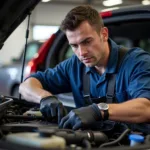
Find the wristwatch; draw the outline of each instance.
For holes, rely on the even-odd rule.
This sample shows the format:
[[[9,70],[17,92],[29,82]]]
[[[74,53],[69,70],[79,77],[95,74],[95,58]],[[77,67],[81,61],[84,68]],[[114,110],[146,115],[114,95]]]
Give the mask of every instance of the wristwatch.
[[[99,103],[98,106],[98,108],[104,112],[104,116],[103,120],[108,120],[109,116],[109,111],[108,113],[109,105],[106,103]]]

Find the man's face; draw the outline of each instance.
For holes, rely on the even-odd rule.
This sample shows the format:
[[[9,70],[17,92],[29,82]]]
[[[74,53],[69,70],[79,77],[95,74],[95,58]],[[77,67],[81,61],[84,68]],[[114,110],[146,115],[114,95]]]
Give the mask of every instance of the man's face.
[[[108,41],[108,31],[105,27],[101,29],[100,33],[97,32],[95,28],[90,25],[87,21],[82,22],[79,27],[73,31],[68,30],[66,31],[66,35],[70,45],[71,45],[73,51],[79,59],[82,62],[88,67],[98,66],[102,66],[106,65],[104,63],[106,60],[108,44],[107,39]]]

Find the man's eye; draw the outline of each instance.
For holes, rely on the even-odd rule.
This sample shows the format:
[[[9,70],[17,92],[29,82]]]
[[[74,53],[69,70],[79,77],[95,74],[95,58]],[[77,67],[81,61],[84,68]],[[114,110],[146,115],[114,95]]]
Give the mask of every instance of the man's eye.
[[[88,40],[83,43],[88,44],[92,41]]]

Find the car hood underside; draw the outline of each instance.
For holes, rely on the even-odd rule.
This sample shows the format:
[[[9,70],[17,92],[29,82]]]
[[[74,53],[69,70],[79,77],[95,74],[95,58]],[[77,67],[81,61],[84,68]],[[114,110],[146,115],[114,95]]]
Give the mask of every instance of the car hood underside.
[[[34,8],[40,1],[41,0],[1,0],[0,3],[0,50],[4,44],[5,41],[9,36],[18,26]]]

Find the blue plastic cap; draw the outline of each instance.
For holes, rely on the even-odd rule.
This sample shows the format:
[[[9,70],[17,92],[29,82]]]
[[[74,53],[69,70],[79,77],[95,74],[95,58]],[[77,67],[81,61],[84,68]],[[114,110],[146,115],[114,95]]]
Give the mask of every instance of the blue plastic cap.
[[[134,134],[130,134],[129,137],[129,139],[137,142],[144,142],[144,137],[140,135]]]

